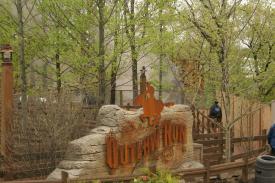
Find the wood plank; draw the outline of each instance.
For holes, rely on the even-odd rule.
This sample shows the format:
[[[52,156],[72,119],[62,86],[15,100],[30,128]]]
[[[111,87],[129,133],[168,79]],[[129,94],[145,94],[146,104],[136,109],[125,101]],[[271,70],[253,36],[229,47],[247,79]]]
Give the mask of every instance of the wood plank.
[[[214,153],[218,152],[222,153],[220,147],[219,146],[215,146],[213,147],[206,147],[203,149],[203,153]]]
[[[266,135],[258,135],[260,136],[245,137],[234,138],[232,139],[232,143],[244,142],[251,141],[261,141],[267,138]]]
[[[248,137],[236,138],[232,138],[231,141],[232,143],[236,143],[250,141],[259,141],[259,140],[261,141],[267,138],[266,137],[266,136],[261,135],[261,136]],[[199,143],[205,145],[211,145],[221,143],[225,143],[225,139],[214,139],[210,140],[198,140],[194,142]]]
[[[215,160],[220,158],[223,154],[221,153],[210,153],[208,154],[204,154],[203,156],[204,160],[208,160],[207,161],[211,160]]]
[[[258,149],[250,151],[250,152],[243,153],[235,155],[232,156],[232,161],[236,161],[234,160],[244,158],[250,155],[251,156],[252,156],[256,155],[265,151],[267,149],[264,147],[259,149]]]
[[[210,133],[208,134],[198,134],[194,136],[196,139],[212,138],[216,138],[222,136],[220,135],[224,135],[224,133]]]
[[[223,139],[214,139],[210,140],[198,140],[194,142],[205,145],[216,145],[220,143],[225,143],[225,140]]]

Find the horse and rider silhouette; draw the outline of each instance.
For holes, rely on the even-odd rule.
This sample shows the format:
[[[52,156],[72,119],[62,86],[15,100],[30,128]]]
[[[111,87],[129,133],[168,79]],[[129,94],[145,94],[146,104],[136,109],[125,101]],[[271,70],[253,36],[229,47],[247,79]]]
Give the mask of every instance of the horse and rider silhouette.
[[[145,119],[147,119],[150,126],[154,126],[159,125],[159,123],[161,115],[161,111],[163,110],[164,106],[163,102],[161,100],[157,100],[154,96],[155,89],[147,82],[146,85],[145,91],[138,96],[134,101],[134,105],[142,106],[143,108],[143,113],[140,117],[140,118],[144,123]]]

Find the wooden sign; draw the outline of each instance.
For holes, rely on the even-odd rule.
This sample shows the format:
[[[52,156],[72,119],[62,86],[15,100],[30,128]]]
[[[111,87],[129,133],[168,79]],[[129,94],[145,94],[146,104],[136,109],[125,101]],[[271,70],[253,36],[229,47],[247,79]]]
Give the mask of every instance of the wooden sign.
[[[112,133],[109,133],[106,138],[106,160],[108,167],[113,170],[124,166],[133,165],[139,161],[146,160],[151,156],[157,151],[164,151],[157,153],[162,155],[165,161],[169,160],[173,154],[173,148],[169,148],[175,144],[186,144],[186,128],[184,124],[180,123],[173,123],[168,120],[164,121],[160,124],[161,115],[164,105],[160,100],[155,99],[154,94],[154,88],[148,83],[146,83],[146,87],[143,93],[142,93],[135,99],[134,104],[143,106],[143,114],[140,115],[140,119],[145,123],[147,119],[148,124],[149,134],[145,133],[145,131],[135,129],[135,122],[131,121],[125,121],[125,123],[122,127],[121,134],[116,137],[116,135]],[[175,104],[169,103],[165,106],[169,107]],[[134,135],[141,137],[141,139],[136,139]],[[126,137],[126,141],[120,137]],[[139,133],[144,133],[148,135],[145,135]]]
[[[125,144],[120,144],[119,139],[115,137],[113,133],[108,134],[106,138],[106,146],[107,152],[106,154],[107,164],[111,169],[115,169],[119,167],[119,166],[123,166],[131,164],[141,160],[145,160],[151,155],[155,153],[159,149],[161,143],[163,148],[167,148],[172,145],[180,143],[181,144],[186,144],[186,129],[184,125],[174,124],[169,121],[164,121],[160,128],[156,128],[152,133],[142,139],[138,139],[137,141],[131,143]]]

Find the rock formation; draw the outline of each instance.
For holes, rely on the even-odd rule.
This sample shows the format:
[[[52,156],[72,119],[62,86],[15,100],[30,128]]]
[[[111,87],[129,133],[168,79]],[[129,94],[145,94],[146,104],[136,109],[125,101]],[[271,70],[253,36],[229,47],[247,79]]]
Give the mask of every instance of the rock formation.
[[[191,111],[189,107],[184,105],[176,105],[164,108],[161,114],[159,130],[164,128],[163,126],[167,121],[172,124],[183,125],[185,130],[184,143],[174,143],[164,147],[164,135],[162,130],[160,136],[160,144],[159,148],[151,152],[147,157],[112,170],[106,163],[106,136],[112,132],[116,137],[120,145],[133,143],[143,139],[150,135],[156,127],[149,126],[147,122],[140,120],[140,116],[143,112],[143,110],[139,109],[135,111],[127,111],[115,105],[105,105],[100,110],[97,119],[97,127],[90,131],[88,135],[70,142],[66,151],[64,160],[60,162],[56,169],[48,176],[48,179],[60,179],[61,171],[65,171],[69,173],[69,178],[79,178],[91,177],[96,178],[128,175],[140,173],[146,167],[154,167],[158,169],[171,169],[182,168],[184,163],[185,164],[192,161],[193,157],[192,125],[193,119]]]

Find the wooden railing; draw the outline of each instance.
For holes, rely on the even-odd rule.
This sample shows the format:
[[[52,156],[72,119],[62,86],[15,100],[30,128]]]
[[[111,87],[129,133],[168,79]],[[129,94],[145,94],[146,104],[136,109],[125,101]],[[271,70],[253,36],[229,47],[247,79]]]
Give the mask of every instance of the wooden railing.
[[[229,172],[239,170],[243,171],[242,172],[242,178],[241,178],[243,182],[247,182],[248,180],[248,169],[252,166],[254,165],[256,159],[252,158],[248,159],[247,158],[240,161],[236,162],[225,163],[217,165],[210,166],[208,165],[202,168],[198,168],[188,169],[180,171],[172,171],[172,175],[188,180],[191,178],[200,177],[202,177],[204,181],[202,182],[207,183],[211,182],[210,181],[210,176],[217,175],[224,172]],[[93,181],[98,180],[101,182],[118,182],[129,181],[134,179],[140,176],[143,176],[147,174],[140,174],[133,176],[116,176],[109,178],[104,177],[100,178],[96,178],[96,179],[92,177],[83,179],[69,179],[68,173],[64,172],[61,172],[60,178],[59,182],[58,180],[35,180],[13,181],[7,181],[3,183],[66,183],[89,182]]]
[[[194,108],[194,106],[192,106],[193,124],[193,136],[195,136],[199,134],[208,134],[216,132],[214,131],[216,130],[220,132],[222,132],[222,128],[221,127],[222,123],[215,122],[215,121],[207,116],[206,111],[201,111],[198,109]],[[216,128],[218,129],[214,129],[214,127]]]
[[[265,151],[266,151],[266,130],[263,130],[261,135],[249,137],[236,137],[231,139],[231,148],[232,146],[231,152],[234,153],[231,159],[232,161],[243,158],[247,156],[251,157],[256,156],[261,153]],[[214,133],[210,134],[198,134],[193,136],[195,142],[203,145],[203,156],[204,162],[205,164],[207,160],[211,164],[218,164],[224,162],[224,148],[225,144],[224,133]],[[238,143],[247,143],[247,145],[252,144],[254,143],[252,142],[258,142],[258,147],[249,149],[245,149],[244,151],[238,152],[239,153],[234,152],[234,145]]]

